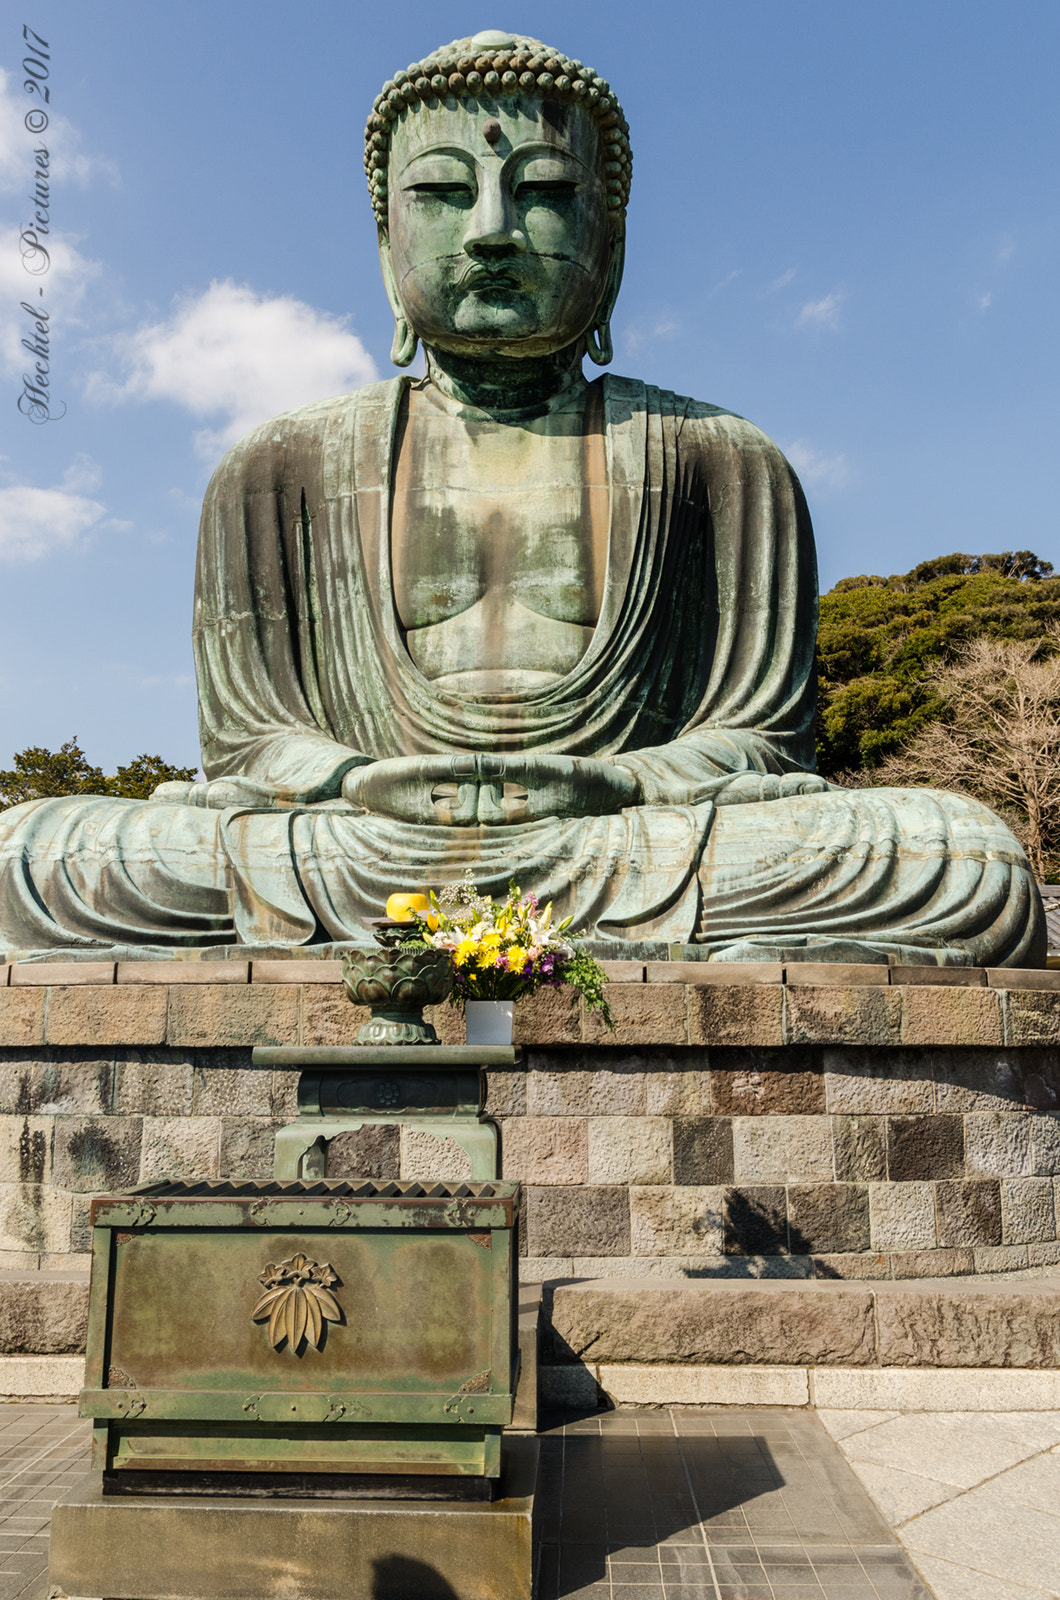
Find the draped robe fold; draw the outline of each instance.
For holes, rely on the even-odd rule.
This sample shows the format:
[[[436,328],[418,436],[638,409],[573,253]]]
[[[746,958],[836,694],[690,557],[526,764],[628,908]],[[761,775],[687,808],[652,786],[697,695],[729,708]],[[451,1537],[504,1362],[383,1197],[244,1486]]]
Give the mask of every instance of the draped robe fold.
[[[13,950],[367,940],[363,917],[379,914],[389,891],[448,881],[470,868],[481,891],[503,893],[512,877],[604,940],[703,941],[721,958],[832,945],[860,958],[1027,963],[1041,958],[1041,910],[1025,859],[1009,831],[983,807],[951,795],[843,790],[741,806],[713,804],[735,774],[809,772],[813,759],[816,568],[809,518],[796,477],[766,436],[732,413],[609,375],[602,382],[611,504],[609,550],[601,613],[587,653],[566,677],[496,702],[441,692],[413,666],[393,607],[389,523],[395,433],[409,379],[396,379],[277,418],[232,448],[207,493],[200,532],[194,634],[206,778],[245,777],[272,793],[268,804],[220,809],[97,798],[29,802],[0,816],[0,938]],[[358,812],[338,798],[345,771],[363,759],[470,751],[585,754],[620,764],[639,779],[645,803],[610,817],[546,820],[505,827],[416,826]]]

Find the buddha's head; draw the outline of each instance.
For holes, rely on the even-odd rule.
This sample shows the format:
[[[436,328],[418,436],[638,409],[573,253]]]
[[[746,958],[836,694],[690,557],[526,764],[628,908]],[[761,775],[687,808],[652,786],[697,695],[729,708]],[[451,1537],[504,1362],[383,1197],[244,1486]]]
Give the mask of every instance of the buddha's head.
[[[413,359],[418,338],[430,349],[466,356],[533,357],[583,347],[599,365],[611,360],[610,318],[621,280],[625,215],[631,168],[627,123],[605,80],[536,40],[489,31],[449,45],[395,76],[378,97],[366,131],[366,167],[378,226],[384,279],[397,324],[392,359],[403,367]]]

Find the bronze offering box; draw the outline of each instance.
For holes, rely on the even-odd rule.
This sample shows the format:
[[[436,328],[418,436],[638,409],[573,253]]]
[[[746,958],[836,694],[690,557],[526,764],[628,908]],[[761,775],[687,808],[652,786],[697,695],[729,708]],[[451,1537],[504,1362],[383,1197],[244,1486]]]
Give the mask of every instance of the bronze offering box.
[[[518,1369],[516,1228],[521,1192],[518,1182],[260,1181],[159,1182],[92,1202],[93,1256],[86,1376],[80,1412],[95,1419],[94,1463],[111,1493],[351,1494],[369,1492],[487,1496],[500,1471],[500,1430],[511,1422]]]

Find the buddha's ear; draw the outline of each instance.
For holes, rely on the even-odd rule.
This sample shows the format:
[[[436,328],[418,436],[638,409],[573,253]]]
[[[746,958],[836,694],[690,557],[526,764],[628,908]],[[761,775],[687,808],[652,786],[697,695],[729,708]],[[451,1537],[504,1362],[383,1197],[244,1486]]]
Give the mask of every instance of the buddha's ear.
[[[610,328],[610,321],[621,285],[624,267],[625,234],[623,228],[613,236],[610,258],[604,288],[592,325],[585,335],[586,349],[590,359],[599,366],[606,366],[613,358],[613,344]]]
[[[418,345],[418,337],[408,321],[399,296],[391,262],[389,239],[380,228],[379,237],[379,250],[381,267],[385,290],[395,319],[395,332],[390,355],[392,362],[399,367],[408,367],[414,359]]]

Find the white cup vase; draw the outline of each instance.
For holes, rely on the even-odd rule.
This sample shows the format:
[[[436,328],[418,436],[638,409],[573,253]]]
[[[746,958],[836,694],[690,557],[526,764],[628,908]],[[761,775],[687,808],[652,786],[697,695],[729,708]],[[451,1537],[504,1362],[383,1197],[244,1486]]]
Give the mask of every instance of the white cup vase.
[[[470,1045],[486,1046],[511,1045],[513,1033],[514,1000],[470,1000],[465,1002],[466,1043]]]

